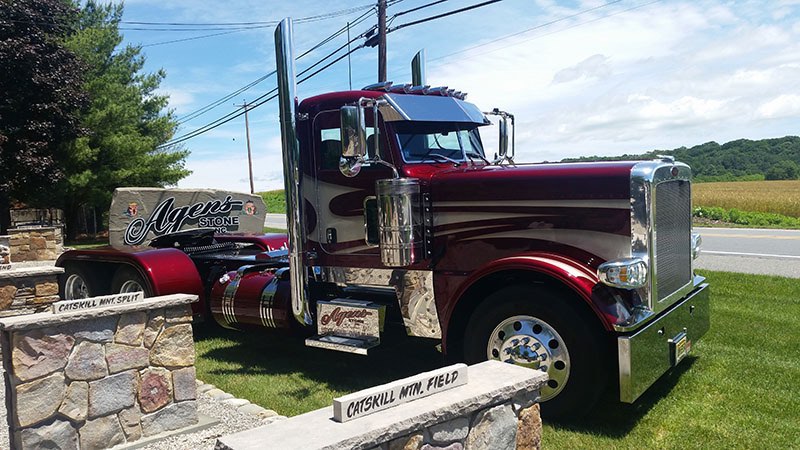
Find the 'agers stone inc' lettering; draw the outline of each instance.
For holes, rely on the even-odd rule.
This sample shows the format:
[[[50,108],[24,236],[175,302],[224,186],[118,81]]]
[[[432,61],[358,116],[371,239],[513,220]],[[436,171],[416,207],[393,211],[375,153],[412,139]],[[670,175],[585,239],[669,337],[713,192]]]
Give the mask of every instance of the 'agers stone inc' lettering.
[[[136,218],[129,223],[124,234],[124,245],[136,245],[142,243],[150,230],[157,235],[178,232],[186,221],[211,216],[217,216],[230,213],[233,209],[241,209],[244,203],[242,200],[233,200],[229,194],[224,200],[216,200],[205,202],[199,202],[188,206],[175,207],[175,197],[170,197],[158,204],[148,219]],[[238,226],[238,217],[235,222]]]

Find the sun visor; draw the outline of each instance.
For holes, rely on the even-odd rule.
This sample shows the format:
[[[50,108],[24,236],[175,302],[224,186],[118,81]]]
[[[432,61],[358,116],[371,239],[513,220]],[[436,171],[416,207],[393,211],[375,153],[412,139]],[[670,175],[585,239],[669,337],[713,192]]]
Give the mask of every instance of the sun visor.
[[[205,189],[170,189],[136,187],[116,189],[113,196],[109,216],[109,243],[116,248],[131,246],[147,245],[153,238],[167,234],[195,228],[213,228],[218,233],[262,233],[267,210],[261,196],[235,192]]]
[[[479,109],[473,104],[451,97],[427,95],[420,95],[394,94],[388,93],[382,97],[388,102],[379,108],[385,122],[404,121],[442,122],[468,123],[482,125],[490,123]]]

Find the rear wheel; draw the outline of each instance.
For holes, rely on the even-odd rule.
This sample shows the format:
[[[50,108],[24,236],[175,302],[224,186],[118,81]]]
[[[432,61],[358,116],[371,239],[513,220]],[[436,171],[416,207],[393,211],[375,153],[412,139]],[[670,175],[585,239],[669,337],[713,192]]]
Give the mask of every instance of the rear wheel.
[[[505,288],[487,297],[472,314],[466,329],[464,340],[464,356],[467,363],[475,363],[489,359],[497,360],[548,373],[548,383],[539,390],[543,416],[548,418],[575,417],[585,414],[605,389],[609,371],[609,359],[602,330],[586,311],[574,308],[563,294],[542,286],[528,285],[518,285]]]
[[[97,295],[96,284],[94,279],[85,268],[75,265],[69,265],[65,267],[65,272],[61,275],[60,282],[60,290],[62,298],[66,300],[72,300],[88,298]]]
[[[150,297],[152,294],[147,283],[144,280],[140,274],[132,267],[123,266],[116,271],[112,279],[111,288],[111,293],[126,293],[143,292],[145,297]]]

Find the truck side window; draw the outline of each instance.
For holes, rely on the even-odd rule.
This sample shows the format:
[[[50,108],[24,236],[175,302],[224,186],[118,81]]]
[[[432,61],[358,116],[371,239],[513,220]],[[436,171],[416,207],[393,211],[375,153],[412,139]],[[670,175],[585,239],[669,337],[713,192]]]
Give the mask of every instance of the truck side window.
[[[320,130],[320,144],[319,148],[320,162],[320,169],[326,170],[333,169],[338,170],[338,166],[341,153],[341,143],[340,128],[326,128]],[[374,136],[374,130],[371,128],[367,128],[367,141],[368,153],[371,157],[375,153]]]

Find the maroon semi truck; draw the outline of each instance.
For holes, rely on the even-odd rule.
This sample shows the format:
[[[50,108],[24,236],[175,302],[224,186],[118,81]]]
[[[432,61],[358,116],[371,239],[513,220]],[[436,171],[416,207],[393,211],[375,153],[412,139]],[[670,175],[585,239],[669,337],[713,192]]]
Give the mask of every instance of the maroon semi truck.
[[[311,346],[363,354],[379,343],[383,326],[402,325],[408,335],[438,340],[444,353],[470,363],[492,358],[546,372],[550,380],[541,393],[544,414],[554,416],[584,412],[604,390],[618,388],[620,401],[632,402],[686,355],[710,324],[707,283],[692,271],[701,241],[691,230],[691,168],[669,158],[647,161],[562,164],[521,164],[513,161],[513,115],[496,110],[486,114],[451,89],[424,86],[422,70],[416,70],[412,85],[375,84],[361,90],[329,93],[296,102],[291,20],[283,20],[275,34],[288,227],[287,235],[224,235],[201,229],[160,236],[143,249],[67,251],[57,263],[66,269],[61,289],[67,299],[136,289],[152,295],[186,292],[201,296],[195,312],[231,329],[278,328],[298,333]],[[499,155],[489,157],[478,130],[489,124],[488,114],[499,119]]]

